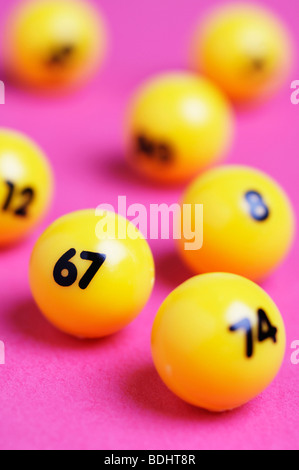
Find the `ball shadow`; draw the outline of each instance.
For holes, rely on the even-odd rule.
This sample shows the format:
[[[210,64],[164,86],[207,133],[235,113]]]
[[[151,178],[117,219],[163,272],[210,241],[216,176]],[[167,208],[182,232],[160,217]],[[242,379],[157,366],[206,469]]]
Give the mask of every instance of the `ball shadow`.
[[[163,191],[167,192],[181,190],[185,187],[184,184],[166,184],[151,180],[140,174],[131,167],[126,161],[122,152],[118,150],[114,152],[105,152],[101,155],[96,155],[90,160],[94,171],[108,179],[112,179],[117,182],[128,184],[137,189],[146,189],[149,191]]]
[[[12,241],[6,243],[1,246],[0,247],[0,255],[3,256],[8,256],[13,253],[14,254],[19,251],[23,250],[32,249],[32,245],[35,235],[33,231],[26,234],[22,237],[19,239]],[[39,228],[35,227],[35,230]]]
[[[51,104],[55,99],[59,103],[65,102],[67,100],[71,100],[76,93],[79,94],[83,90],[72,87],[68,88],[64,87],[56,89],[57,88],[48,88],[24,82],[15,76],[7,70],[4,64],[0,64],[0,76],[5,85],[5,95],[9,94],[14,96],[14,99],[30,100],[30,103],[35,102],[43,105],[49,103]]]
[[[7,324],[15,333],[20,334],[26,339],[28,337],[38,343],[47,344],[53,347],[64,349],[89,349],[101,347],[105,347],[108,343],[111,347],[117,340],[118,342],[121,335],[126,334],[125,331],[117,333],[113,335],[98,339],[83,339],[77,338],[62,332],[50,324],[41,313],[38,308],[33,299],[27,299],[18,303],[17,303],[7,315],[2,318]]]
[[[130,372],[122,385],[122,391],[131,402],[137,407],[142,409],[146,409],[159,415],[163,415],[177,421],[218,422],[223,420],[232,419],[237,415],[244,412],[244,407],[229,411],[218,413],[209,411],[196,407],[185,402],[171,392],[164,384],[158,375],[153,364],[148,363]],[[246,408],[251,405],[245,405]]]
[[[156,269],[156,275],[157,283],[161,283],[167,285],[173,289],[177,287],[184,282],[194,276],[194,275],[183,263],[177,254],[174,251],[172,252],[163,253],[155,257]]]

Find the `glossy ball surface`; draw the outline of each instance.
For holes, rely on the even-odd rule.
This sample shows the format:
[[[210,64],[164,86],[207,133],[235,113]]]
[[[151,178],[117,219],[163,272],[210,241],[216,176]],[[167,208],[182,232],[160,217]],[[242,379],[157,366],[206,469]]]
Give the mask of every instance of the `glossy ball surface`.
[[[30,284],[35,301],[46,318],[59,329],[74,336],[85,338],[98,338],[114,333],[129,324],[142,310],[149,298],[154,284],[154,264],[152,254],[148,244],[136,227],[125,219],[111,212],[100,212],[96,214],[94,210],[85,210],[69,214],[55,221],[42,235],[35,245],[30,262]]]
[[[14,243],[22,239],[31,232],[45,214],[48,209],[52,197],[53,187],[52,171],[49,164],[41,149],[30,139],[21,133],[5,129],[0,129],[0,247]]]
[[[139,88],[131,100],[127,115],[126,128],[126,156],[134,170],[154,181],[165,183],[176,183],[187,180],[204,168],[222,159],[230,147],[233,133],[233,118],[231,108],[224,96],[212,83],[207,80],[188,73],[177,72],[159,75],[149,80]]]
[[[235,4],[227,6],[219,7],[204,19],[199,26],[192,45],[192,61],[195,68],[215,82],[235,101],[241,103],[247,103],[264,100],[277,91],[283,84],[289,74],[292,61],[292,44],[286,29],[279,19],[270,12],[260,7],[248,4]]]
[[[278,372],[284,356],[285,346],[285,332],[283,320],[276,306],[269,296],[258,286],[245,278],[231,274],[214,273],[197,276],[188,280],[172,292],[163,303],[155,319],[152,332],[152,353],[155,365],[160,376],[169,389],[181,398],[191,404],[213,411],[223,411],[232,409],[244,404],[262,392],[272,381]]]
[[[190,225],[190,221],[188,217],[182,219],[182,237],[178,242],[179,253],[186,264],[197,274],[208,272],[230,272],[244,276],[256,281],[264,279],[284,260],[290,249],[294,237],[295,217],[290,201],[282,188],[274,180],[264,173],[249,167],[243,166],[227,165],[208,171],[196,179],[187,189],[182,199],[182,203],[193,207],[197,204],[203,204],[203,247],[197,250],[185,250],[185,243],[189,241],[185,239],[186,227]]]
[[[8,21],[6,30],[5,54],[7,69],[13,78],[23,84],[40,89],[56,90],[76,87],[80,85],[93,75],[101,62],[106,48],[106,36],[104,23],[98,12],[87,2],[80,0],[31,0],[21,2],[13,11]]]

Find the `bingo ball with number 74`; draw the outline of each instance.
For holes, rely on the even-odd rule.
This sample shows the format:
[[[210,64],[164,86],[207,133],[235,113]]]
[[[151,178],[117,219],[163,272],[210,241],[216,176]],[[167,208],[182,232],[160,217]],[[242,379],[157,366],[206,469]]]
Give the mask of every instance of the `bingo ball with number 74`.
[[[238,275],[221,273],[211,273],[197,276],[188,280],[172,292],[162,305],[155,319],[152,332],[152,353],[155,365],[160,376],[170,390],[188,403],[213,411],[223,411],[232,409],[244,404],[259,394],[272,382],[279,370],[284,356],[285,346],[285,330],[282,318],[275,304],[262,288],[247,279]]]
[[[29,273],[31,289],[35,300],[41,311],[49,321],[62,331],[80,338],[98,338],[114,333],[129,324],[141,311],[149,299],[154,283],[154,261],[148,244],[136,227],[126,219],[112,212],[105,211],[85,210],[68,214],[55,221],[41,236],[35,246],[31,257]]]
[[[0,129],[0,246],[5,246],[16,242],[22,239],[30,233],[43,216],[47,210],[52,196],[52,172],[50,166],[41,149],[30,139],[21,133],[5,129]]]

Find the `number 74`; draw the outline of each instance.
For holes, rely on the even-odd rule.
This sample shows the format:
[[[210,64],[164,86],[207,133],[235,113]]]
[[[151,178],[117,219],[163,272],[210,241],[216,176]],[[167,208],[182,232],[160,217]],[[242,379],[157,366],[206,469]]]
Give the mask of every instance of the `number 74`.
[[[277,342],[277,328],[272,325],[265,312],[263,309],[259,309],[257,313],[258,313],[258,342],[261,342],[269,338],[275,343]],[[230,332],[234,332],[240,329],[244,329],[246,336],[246,356],[250,359],[253,355],[253,331],[251,322],[247,317],[237,323],[229,327]]]

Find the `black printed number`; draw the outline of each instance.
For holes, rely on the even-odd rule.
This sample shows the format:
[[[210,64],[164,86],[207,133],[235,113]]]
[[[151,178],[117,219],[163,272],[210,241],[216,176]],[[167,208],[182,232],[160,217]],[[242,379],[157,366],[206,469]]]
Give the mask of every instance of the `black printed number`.
[[[259,309],[257,313],[258,315],[258,331],[257,338],[258,342],[262,342],[268,339],[272,339],[275,344],[277,341],[277,328],[272,325],[265,312],[263,309]],[[229,327],[230,332],[234,332],[242,329],[245,331],[246,339],[246,355],[248,358],[252,357],[254,352],[253,339],[253,330],[251,322],[247,317],[237,323]]]
[[[54,268],[53,274],[55,282],[59,285],[63,287],[68,287],[74,284],[77,280],[78,272],[75,264],[70,261],[76,254],[76,250],[72,248],[65,253],[57,262]],[[94,252],[82,251],[80,255],[81,259],[84,260],[91,261],[92,262],[90,266],[85,273],[79,282],[79,288],[83,290],[87,288],[94,277],[97,273],[100,268],[106,260],[106,255]]]
[[[80,256],[82,260],[87,260],[92,262],[89,268],[81,279],[79,283],[79,287],[83,290],[87,288],[91,281],[94,277],[100,268],[103,264],[106,258],[106,256],[102,254],[92,252],[84,251],[83,251]]]
[[[137,138],[137,152],[143,155],[149,159],[153,159],[163,163],[167,163],[171,162],[173,158],[171,149],[167,144],[154,142],[143,135],[139,135]]]
[[[48,61],[47,62],[48,65],[53,66],[58,66],[63,65],[71,58],[75,51],[75,46],[71,44],[67,44],[63,45],[59,48],[53,51]]]
[[[277,328],[272,325],[269,320],[264,310],[260,309],[258,311],[258,341],[261,342],[268,339],[270,337],[275,344],[277,341]]]
[[[244,319],[237,323],[231,326],[230,327],[230,331],[233,332],[243,329],[245,331],[246,337],[246,355],[248,358],[252,357],[253,353],[253,335],[251,323],[249,319],[248,318],[244,318]]]
[[[8,189],[7,197],[6,198],[4,203],[2,207],[2,210],[5,211],[9,210],[9,209],[13,195],[14,191],[14,184],[8,181],[5,182],[5,183]]]
[[[245,196],[245,198],[250,208],[250,214],[256,221],[261,222],[265,220],[269,217],[270,213],[268,208],[264,202],[262,197],[261,194],[256,191],[248,191]]]
[[[32,188],[28,187],[18,192],[18,193],[23,199],[22,203],[17,209],[12,209],[12,204],[13,198],[18,194],[15,186],[11,181],[6,181],[5,184],[7,187],[7,195],[1,210],[6,211],[11,211],[17,216],[22,217],[26,217],[28,214],[28,209],[34,198],[34,191]]]

